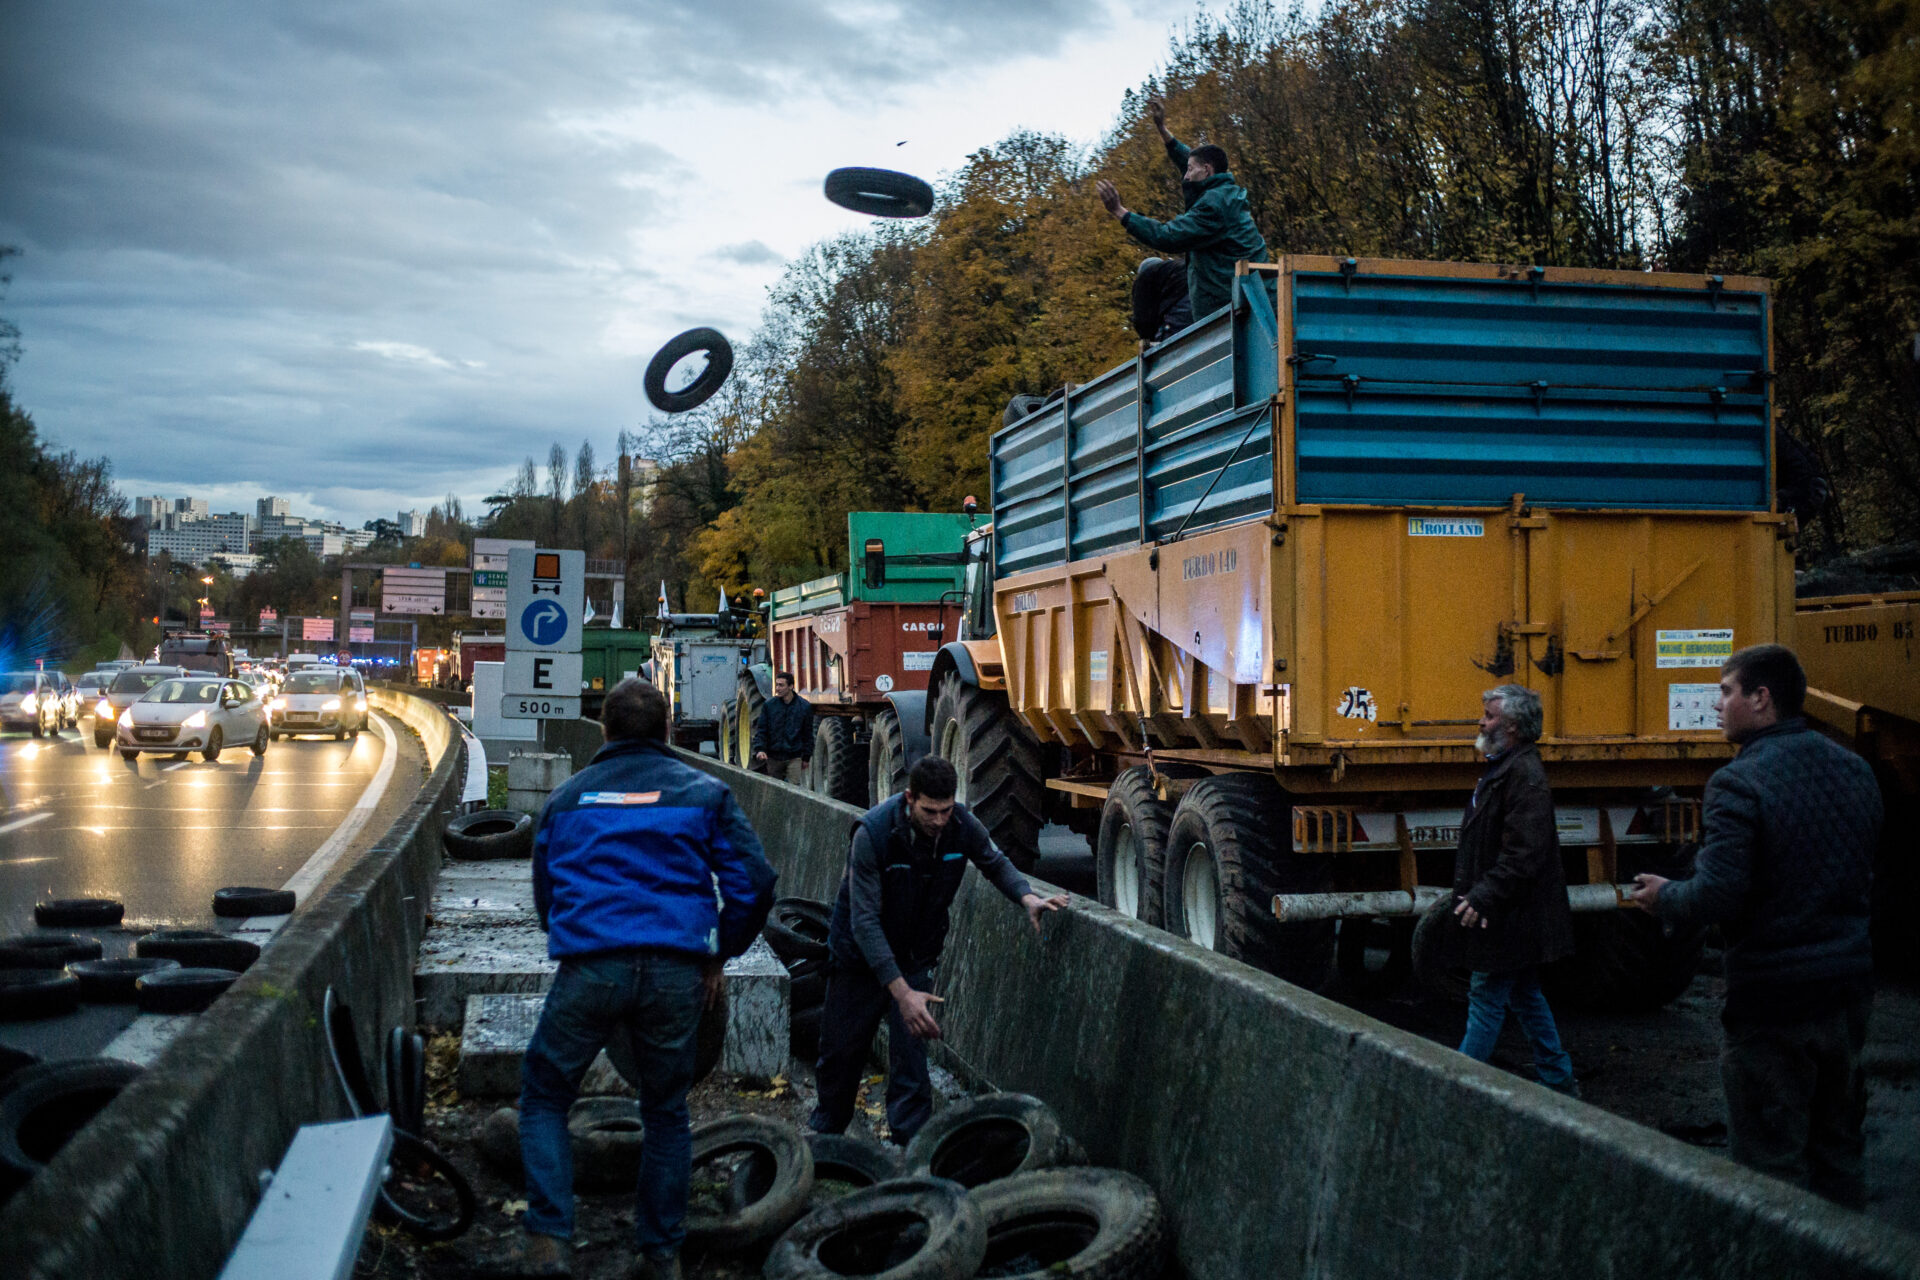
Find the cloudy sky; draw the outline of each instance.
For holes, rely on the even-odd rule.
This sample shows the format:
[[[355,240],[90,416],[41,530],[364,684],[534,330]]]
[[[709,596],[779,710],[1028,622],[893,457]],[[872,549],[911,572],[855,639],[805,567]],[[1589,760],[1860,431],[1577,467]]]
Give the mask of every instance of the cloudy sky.
[[[1161,64],[1171,32],[1194,13],[1190,0],[634,0],[624,3],[187,0],[17,0],[0,20],[0,243],[19,247],[1,312],[22,328],[25,356],[11,374],[17,398],[57,446],[110,456],[126,493],[208,496],[216,509],[249,509],[262,493],[352,524],[459,493],[472,510],[555,439],[612,458],[616,433],[651,416],[640,388],[646,359],[673,332],[707,324],[744,339],[785,261],[820,239],[863,222],[820,197],[823,174],[846,163],[902,168],[933,178],[1023,125],[1091,143],[1114,123],[1121,95]]]

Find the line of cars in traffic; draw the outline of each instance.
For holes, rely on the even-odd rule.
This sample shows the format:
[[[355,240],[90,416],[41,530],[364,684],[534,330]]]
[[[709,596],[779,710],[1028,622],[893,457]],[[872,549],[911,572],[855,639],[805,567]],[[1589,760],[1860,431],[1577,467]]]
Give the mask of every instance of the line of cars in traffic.
[[[264,661],[241,666],[233,676],[213,675],[168,663],[114,662],[72,679],[57,671],[0,673],[0,729],[31,729],[35,738],[54,735],[90,714],[95,747],[116,750],[128,761],[147,751],[184,757],[195,751],[211,763],[228,747],[251,749],[257,756],[281,736],[331,736],[337,740],[356,737],[370,722],[366,691],[358,671],[317,660],[278,666]]]

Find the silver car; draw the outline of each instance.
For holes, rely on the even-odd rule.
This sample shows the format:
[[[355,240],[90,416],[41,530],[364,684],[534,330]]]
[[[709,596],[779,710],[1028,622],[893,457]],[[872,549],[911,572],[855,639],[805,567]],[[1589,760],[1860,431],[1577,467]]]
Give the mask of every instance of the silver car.
[[[30,729],[35,739],[57,733],[66,720],[66,706],[64,697],[50,673],[35,671],[0,674],[0,729]]]
[[[317,664],[293,670],[273,703],[274,713],[273,735],[326,734],[338,739],[356,735],[368,725],[369,713],[364,686],[357,671]]]
[[[243,683],[231,679],[186,677],[166,680],[130,705],[116,727],[116,745],[124,759],[134,760],[141,751],[163,752],[183,757],[190,751],[199,750],[204,761],[215,762],[226,745],[248,745],[257,757],[265,754],[269,740],[268,715],[265,702]]]
[[[132,704],[165,680],[189,674],[185,669],[169,665],[138,665],[119,671],[95,706],[94,743],[101,749],[109,749],[114,741],[116,723]]]

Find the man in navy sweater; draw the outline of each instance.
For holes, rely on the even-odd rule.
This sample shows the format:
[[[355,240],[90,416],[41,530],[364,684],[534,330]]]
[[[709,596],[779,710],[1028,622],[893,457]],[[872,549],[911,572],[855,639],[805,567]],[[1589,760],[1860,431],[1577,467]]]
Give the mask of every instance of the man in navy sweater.
[[[534,898],[551,957],[561,962],[524,1061],[520,1132],[528,1202],[518,1275],[568,1276],[573,1222],[572,1175],[567,1116],[589,1064],[621,1026],[631,1035],[640,1069],[639,1093],[644,1133],[635,1226],[640,1276],[678,1278],[690,1178],[690,1126],[686,1095],[693,1075],[695,1031],[703,1008],[719,995],[724,961],[745,951],[761,928],[771,905],[776,875],[732,793],[724,784],[676,759],[667,745],[667,703],[650,683],[629,677],[607,693],[602,718],[607,741],[588,766],[553,792],[541,815],[533,851]]]

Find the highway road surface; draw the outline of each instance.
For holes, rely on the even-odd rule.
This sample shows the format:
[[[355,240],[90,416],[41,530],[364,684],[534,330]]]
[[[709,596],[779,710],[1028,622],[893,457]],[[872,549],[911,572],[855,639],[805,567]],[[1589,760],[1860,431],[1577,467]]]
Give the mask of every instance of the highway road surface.
[[[137,936],[159,927],[213,928],[212,894],[222,886],[294,887],[303,906],[383,834],[416,795],[426,757],[416,737],[397,721],[380,715],[356,740],[282,739],[257,758],[246,748],[229,749],[214,763],[147,754],[132,762],[92,745],[91,720],[52,739],[36,741],[25,733],[0,735],[0,937],[35,932],[33,904],[52,897],[110,897],[126,904],[126,920],[118,930],[66,930],[100,937],[108,957],[128,955]],[[55,1057],[95,1051],[134,1016],[132,1006],[91,1006],[78,1015],[49,1022],[0,1022],[0,1043]]]

